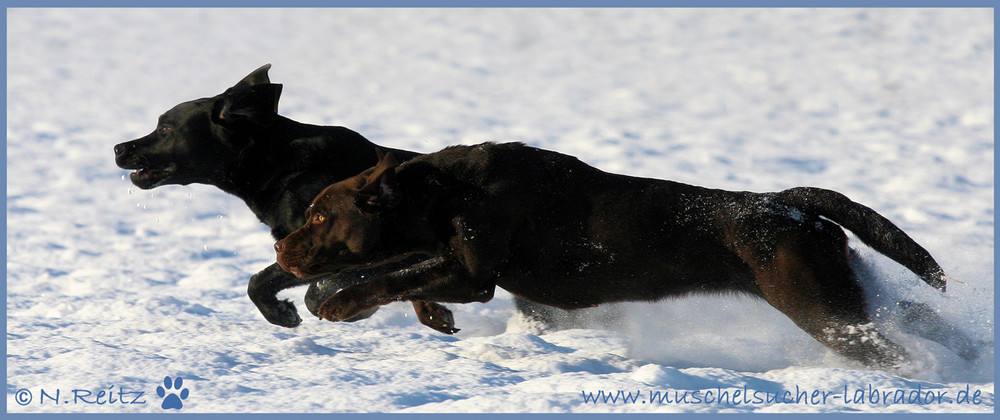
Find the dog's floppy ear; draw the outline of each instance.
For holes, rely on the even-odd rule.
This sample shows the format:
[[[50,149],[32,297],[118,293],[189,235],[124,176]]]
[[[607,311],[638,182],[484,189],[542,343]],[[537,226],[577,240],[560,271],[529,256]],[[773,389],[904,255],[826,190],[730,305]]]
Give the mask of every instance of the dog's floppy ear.
[[[266,84],[271,84],[267,73],[271,66],[270,62],[255,70],[248,75],[233,87],[246,86],[250,86]]]
[[[277,116],[278,102],[282,88],[281,84],[269,84],[249,86],[239,86],[231,88],[221,95],[213,116],[215,121],[228,128],[236,130],[253,128],[258,129],[266,127],[273,123]]]
[[[377,149],[377,153],[381,155],[378,163],[356,195],[356,204],[358,208],[367,213],[376,213],[393,208],[401,201],[402,196],[395,170],[399,163],[391,153],[385,154]]]

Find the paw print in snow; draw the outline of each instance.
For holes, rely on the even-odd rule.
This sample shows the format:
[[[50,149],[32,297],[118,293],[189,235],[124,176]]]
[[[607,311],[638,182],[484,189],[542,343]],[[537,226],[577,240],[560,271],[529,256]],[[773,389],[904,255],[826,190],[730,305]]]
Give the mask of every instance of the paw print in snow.
[[[165,376],[163,386],[158,386],[156,389],[156,394],[161,398],[165,397],[161,405],[161,409],[181,409],[183,405],[182,400],[186,400],[189,395],[189,391],[187,388],[181,389],[184,380],[180,377],[178,377],[172,382],[170,376]],[[175,392],[179,390],[179,396]]]

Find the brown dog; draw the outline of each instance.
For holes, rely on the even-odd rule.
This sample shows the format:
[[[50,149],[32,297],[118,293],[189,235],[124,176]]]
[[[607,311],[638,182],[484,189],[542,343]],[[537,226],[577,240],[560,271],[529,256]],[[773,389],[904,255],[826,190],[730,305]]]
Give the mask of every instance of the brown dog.
[[[795,188],[775,193],[734,192],[606,173],[589,166],[572,157],[519,144],[484,144],[476,146],[455,146],[399,164],[390,156],[381,157],[377,166],[325,189],[307,211],[307,224],[276,244],[279,265],[299,277],[310,277],[357,267],[393,263],[405,258],[421,262],[343,289],[320,306],[320,315],[331,320],[348,319],[363,310],[396,301],[485,302],[492,298],[496,286],[535,302],[567,309],[588,307],[615,301],[650,301],[691,292],[742,292],[762,297],[816,339],[845,356],[875,367],[897,366],[908,358],[905,351],[875,330],[866,311],[863,293],[848,262],[847,238],[841,227],[849,229],[868,245],[911,270],[932,286],[944,291],[944,272],[927,252],[887,219],[836,192],[815,188]]]

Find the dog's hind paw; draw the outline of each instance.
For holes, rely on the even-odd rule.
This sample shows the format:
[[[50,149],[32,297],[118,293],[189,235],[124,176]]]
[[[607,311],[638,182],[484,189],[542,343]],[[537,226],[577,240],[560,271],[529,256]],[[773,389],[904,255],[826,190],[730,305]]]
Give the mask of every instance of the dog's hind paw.
[[[277,301],[272,305],[265,307],[260,307],[262,313],[267,321],[275,325],[290,328],[297,327],[302,321],[298,313],[294,304],[288,300]]]
[[[955,325],[949,322],[935,310],[925,303],[902,301],[896,304],[902,311],[903,317],[901,327],[902,331],[937,343],[949,349],[966,361],[972,361],[978,358],[982,349],[992,347],[991,343],[975,340],[967,335]]]

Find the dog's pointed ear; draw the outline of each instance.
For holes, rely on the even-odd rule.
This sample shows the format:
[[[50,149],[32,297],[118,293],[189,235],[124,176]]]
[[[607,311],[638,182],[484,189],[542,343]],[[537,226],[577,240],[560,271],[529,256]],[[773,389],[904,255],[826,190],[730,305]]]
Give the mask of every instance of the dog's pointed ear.
[[[271,66],[270,62],[255,70],[248,75],[233,87],[246,86],[252,86],[266,84],[271,84],[267,73]]]
[[[402,194],[396,173],[396,168],[399,164],[397,160],[390,152],[380,156],[378,164],[373,168],[373,172],[368,177],[365,183],[358,191],[356,198],[356,204],[358,208],[367,213],[376,213],[393,208],[402,200]]]
[[[260,129],[271,125],[277,117],[278,107],[278,102],[282,88],[282,84],[266,84],[250,86],[239,86],[231,88],[221,95],[213,114],[214,120],[225,127],[236,130],[245,129]]]

